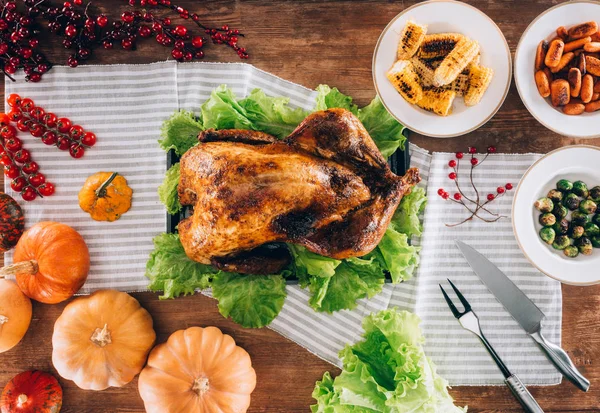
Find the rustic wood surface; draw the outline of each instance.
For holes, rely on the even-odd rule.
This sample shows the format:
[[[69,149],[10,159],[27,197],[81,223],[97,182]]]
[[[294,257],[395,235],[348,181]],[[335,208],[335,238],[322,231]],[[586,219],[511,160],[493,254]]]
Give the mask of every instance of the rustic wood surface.
[[[371,73],[371,56],[380,32],[391,19],[415,1],[236,1],[232,0],[195,2],[188,0],[179,3],[202,15],[203,21],[217,25],[227,24],[243,30],[248,36],[242,41],[252,55],[249,63],[279,76],[312,88],[322,83],[336,86],[365,105],[374,95]],[[232,335],[252,356],[259,377],[250,412],[306,412],[312,401],[311,394],[315,382],[327,370],[337,373],[335,368],[269,329],[251,330],[241,328],[219,315],[215,301],[199,295],[168,301],[159,301],[155,293],[133,294],[154,317],[159,343],[175,330],[197,325],[215,325]],[[580,369],[592,382],[591,390],[586,395],[567,382],[555,387],[531,388],[532,392],[546,412],[600,412],[600,314],[600,287],[564,287],[563,345]],[[584,141],[562,137],[547,130],[531,117],[521,102],[513,82],[509,95],[499,113],[482,128],[465,136],[446,140],[414,136],[411,140],[426,149],[448,151],[463,150],[469,145],[484,147],[493,144],[502,152],[546,152],[559,147],[583,142],[599,146],[600,139]],[[65,305],[50,306],[35,303],[31,328],[21,344],[0,356],[0,387],[13,376],[26,369],[39,369],[54,372],[51,362],[51,339],[53,324]],[[137,391],[137,380],[122,388],[98,392],[82,391],[71,382],[60,379],[65,391],[63,411],[83,413],[118,412],[143,412],[143,405]],[[560,2],[544,0],[470,0],[473,4],[494,19],[506,36],[513,55],[521,33],[539,13]],[[460,405],[468,404],[471,412],[518,412],[522,410],[505,387],[456,387],[451,392]],[[89,64],[112,63],[142,63],[165,59],[169,56],[169,50],[151,41],[143,41],[136,52],[99,50]],[[206,61],[239,61],[230,49],[210,46],[206,48]],[[64,62],[68,53],[61,48],[60,38],[48,35],[51,45],[43,48],[53,62]],[[103,0],[94,3],[92,10],[98,7],[115,18],[127,8],[125,1]]]

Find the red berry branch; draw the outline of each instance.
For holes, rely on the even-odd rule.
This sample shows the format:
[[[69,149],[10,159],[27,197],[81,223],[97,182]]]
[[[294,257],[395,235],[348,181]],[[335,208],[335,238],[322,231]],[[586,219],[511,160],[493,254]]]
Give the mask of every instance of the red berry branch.
[[[481,162],[475,155],[477,151],[475,147],[469,147],[467,152],[471,155],[470,162],[470,166],[469,181],[475,195],[470,197],[466,195],[464,189],[460,187],[459,178],[459,171],[460,163],[464,156],[463,152],[457,152],[455,155],[456,159],[453,159],[448,162],[448,166],[453,169],[448,176],[450,180],[454,181],[456,187],[456,191],[451,198],[449,193],[442,188],[438,189],[438,195],[444,199],[462,205],[470,214],[467,218],[460,222],[453,224],[445,224],[449,227],[457,226],[477,218],[487,223],[495,222],[504,217],[489,210],[487,206],[496,199],[504,195],[506,191],[512,190],[514,186],[510,183],[498,187],[495,194],[491,193],[487,195],[485,202],[481,199],[480,194],[473,180],[473,171],[487,159],[489,155],[496,152],[494,145],[487,148],[487,152]],[[481,217],[482,212],[486,213],[491,217]]]
[[[201,23],[199,15],[172,3],[168,0],[140,0],[136,3],[145,8],[139,10],[135,9],[122,13],[120,20],[112,21],[104,14],[94,15],[89,13],[90,3],[82,10],[82,0],[65,1],[61,6],[53,5],[50,0],[0,0],[0,66],[5,75],[14,81],[11,76],[19,67],[24,69],[27,81],[38,82],[47,71],[53,66],[37,49],[39,45],[40,24],[36,21],[40,17],[47,22],[47,26],[50,32],[63,37],[62,43],[65,48],[73,50],[66,63],[71,67],[75,67],[92,56],[93,50],[98,47],[110,49],[117,45],[126,50],[135,50],[137,42],[141,39],[153,37],[159,44],[171,48],[171,56],[178,61],[190,61],[204,58],[204,48],[207,41],[202,35],[192,33],[186,26],[179,24],[173,25],[170,17],[156,17],[151,9],[165,8],[175,13],[182,19],[191,21],[216,44],[224,45],[233,49],[242,60],[249,57],[245,48],[238,46],[239,38],[245,36],[238,30],[223,26],[219,28],[211,28]],[[24,10],[18,10],[18,3],[24,5]],[[130,0],[129,4],[135,7],[136,1]]]

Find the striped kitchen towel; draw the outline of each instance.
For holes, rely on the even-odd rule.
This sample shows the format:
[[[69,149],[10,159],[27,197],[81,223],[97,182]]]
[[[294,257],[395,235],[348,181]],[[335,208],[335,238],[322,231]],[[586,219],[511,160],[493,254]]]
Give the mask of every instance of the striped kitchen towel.
[[[147,65],[82,66],[75,69],[56,67],[39,83],[7,83],[6,92],[26,96],[60,116],[66,116],[98,135],[98,143],[81,160],[72,159],[67,153],[46,147],[37,139],[25,133],[20,135],[45,174],[58,187],[55,196],[23,204],[28,226],[40,220],[60,220],[80,231],[90,246],[92,266],[83,294],[102,288],[114,288],[126,291],[146,290],[145,266],[154,236],[166,230],[166,213],[157,196],[156,189],[164,177],[167,157],[157,144],[161,123],[178,108],[196,112],[215,87],[225,83],[239,96],[246,96],[254,87],[262,88],[268,95],[289,97],[291,105],[309,110],[314,107],[316,92],[277,77],[246,64],[188,63],[163,62]],[[441,298],[437,284],[448,277],[458,284],[479,314],[484,331],[511,369],[527,383],[540,385],[557,384],[561,378],[539,350],[482,285],[454,246],[454,239],[461,239],[484,253],[529,295],[547,315],[544,331],[551,341],[560,343],[561,311],[561,285],[542,275],[527,263],[513,237],[509,218],[512,193],[492,204],[495,211],[508,217],[492,224],[475,221],[453,228],[444,225],[464,218],[465,210],[437,196],[437,187],[449,185],[447,162],[452,155],[428,152],[411,144],[412,165],[420,168],[429,199],[424,218],[424,231],[421,239],[412,240],[423,247],[421,265],[414,279],[399,285],[385,285],[382,293],[369,300],[360,300],[356,309],[329,314],[316,313],[308,306],[309,293],[297,286],[288,286],[286,305],[270,327],[322,358],[339,366],[338,351],[346,344],[360,339],[362,318],[369,313],[394,306],[416,312],[422,318],[427,352],[439,367],[439,371],[452,385],[503,384],[503,377],[476,338],[461,328]],[[133,208],[119,220],[108,225],[94,222],[78,207],[77,194],[87,176],[100,170],[121,172],[134,190]],[[480,189],[487,194],[506,181],[516,186],[520,177],[540,155],[493,155],[475,171],[475,179]],[[19,199],[6,182],[5,191]],[[8,263],[12,257],[9,252],[5,257]]]

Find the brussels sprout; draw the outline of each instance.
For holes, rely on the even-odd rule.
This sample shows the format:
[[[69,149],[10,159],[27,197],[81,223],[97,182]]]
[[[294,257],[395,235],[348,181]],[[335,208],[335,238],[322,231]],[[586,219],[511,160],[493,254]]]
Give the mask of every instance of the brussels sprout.
[[[572,211],[574,211],[578,209],[580,204],[580,200],[578,196],[573,193],[568,193],[563,200],[563,205],[565,206]]]
[[[552,245],[555,239],[556,235],[556,234],[553,228],[549,227],[545,227],[540,230],[539,234],[541,239],[546,243],[550,245]]]
[[[587,223],[584,227],[584,235],[587,237],[591,237],[600,235],[600,228],[599,226],[595,224],[590,222],[591,223]]]
[[[579,206],[579,209],[582,213],[591,214],[595,213],[597,209],[597,204],[593,201],[589,199],[586,199],[581,202]]]
[[[591,222],[595,223],[596,225],[600,226],[600,211],[598,211],[598,213],[592,217]]]
[[[584,197],[582,198],[587,198],[589,194],[589,191],[587,185],[582,181],[577,181],[573,183],[573,185],[572,192],[579,196]]]
[[[574,258],[578,256],[579,254],[579,248],[572,245],[569,246],[567,246],[563,251],[563,252],[567,257]]]
[[[595,248],[600,248],[600,236],[596,236],[591,238],[592,246]]]
[[[552,244],[553,248],[559,250],[563,250],[570,245],[571,245],[571,240],[568,236],[564,235],[558,235],[560,236],[556,237],[554,243]]]
[[[555,204],[561,201],[563,201],[562,200],[564,196],[563,192],[560,191],[555,189],[553,189],[548,192],[547,197],[551,199]]]
[[[589,197],[594,201],[597,203],[600,203],[600,186],[596,186],[589,190]]]
[[[568,214],[568,210],[562,205],[558,203],[555,203],[552,213],[559,219],[565,218]]]
[[[579,211],[574,211],[571,215],[571,219],[574,225],[578,225],[583,226],[587,223],[591,221],[588,215]]]
[[[557,221],[552,227],[557,235],[566,235],[568,232],[570,226],[570,222],[569,221],[565,219],[560,219],[562,220]]]
[[[571,191],[573,188],[573,182],[572,184],[569,180],[563,179],[562,179],[557,182],[556,186],[558,190],[565,192]]]
[[[584,227],[579,225],[574,225],[576,226],[572,226],[570,231],[570,235],[573,239],[577,239],[581,238],[584,234]]]
[[[551,213],[544,213],[539,216],[539,221],[542,226],[550,226],[554,225],[557,221],[555,215]]]
[[[580,253],[584,255],[588,255],[592,254],[593,248],[592,242],[589,238],[584,236],[577,241],[577,246],[579,250]]]
[[[552,200],[546,197],[538,199],[534,204],[534,207],[541,212],[550,212],[554,209],[554,204]]]

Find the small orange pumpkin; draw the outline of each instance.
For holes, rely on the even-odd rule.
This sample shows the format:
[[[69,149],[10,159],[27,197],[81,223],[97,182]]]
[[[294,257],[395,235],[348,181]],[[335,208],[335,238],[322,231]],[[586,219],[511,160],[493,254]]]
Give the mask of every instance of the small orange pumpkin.
[[[13,264],[0,270],[0,278],[10,275],[15,275],[18,286],[25,295],[37,301],[49,304],[59,303],[73,296],[85,283],[90,267],[90,256],[86,243],[80,234],[72,228],[64,224],[49,221],[35,224],[21,236],[14,251]]]
[[[217,327],[192,327],[185,330],[180,330],[172,334],[166,343],[156,346],[150,354],[147,365],[140,374],[138,387],[147,413],[245,413],[250,405],[251,394],[256,386],[256,377],[249,354],[235,343],[233,337],[223,334]]]
[[[114,221],[118,219],[126,212],[130,209],[133,191],[127,184],[126,179],[122,176],[115,172],[99,172],[88,177],[78,196],[79,200],[79,204],[82,210],[89,213],[92,218],[97,221]]]
[[[0,413],[59,413],[62,406],[62,400],[63,394],[62,389],[55,377],[48,373],[33,370],[21,373],[14,377],[5,387],[0,398]]]
[[[0,353],[7,351],[17,345],[26,333],[29,327],[32,316],[32,307],[30,299],[22,293],[18,286],[12,281],[0,279]]]
[[[103,390],[111,386],[121,387],[130,382],[143,368],[156,337],[151,316],[139,303],[136,299],[126,293],[113,290],[100,290],[89,296],[78,298],[69,303],[55,324],[52,339],[53,350],[52,361],[55,368],[62,377],[74,381],[76,385],[85,390]]]

